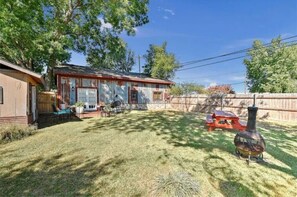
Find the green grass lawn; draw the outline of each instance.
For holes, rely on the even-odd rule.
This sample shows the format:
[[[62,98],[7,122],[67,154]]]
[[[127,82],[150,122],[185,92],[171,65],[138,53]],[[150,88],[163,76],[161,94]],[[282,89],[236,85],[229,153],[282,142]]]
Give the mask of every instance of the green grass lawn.
[[[170,173],[189,173],[194,181],[200,185],[200,196],[297,196],[297,124],[288,126],[264,122],[258,124],[258,129],[266,139],[267,150],[264,154],[267,163],[252,163],[248,166],[245,161],[237,158],[234,154],[233,140],[236,132],[217,130],[210,133],[204,128],[204,115],[187,114],[176,112],[133,112],[108,118],[95,118],[65,123],[40,129],[37,134],[18,141],[0,145],[0,196],[135,196],[152,196],[156,187],[156,178],[162,175],[166,176]]]

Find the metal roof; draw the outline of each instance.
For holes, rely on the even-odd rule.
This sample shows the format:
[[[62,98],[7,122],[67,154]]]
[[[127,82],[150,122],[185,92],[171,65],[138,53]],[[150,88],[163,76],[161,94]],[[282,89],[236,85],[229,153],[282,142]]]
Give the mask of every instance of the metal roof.
[[[100,69],[94,68],[87,66],[82,66],[70,64],[63,64],[56,66],[54,69],[54,74],[57,75],[57,74],[69,76],[84,77],[92,77],[104,79],[120,80],[131,81],[147,83],[168,84],[168,85],[173,84],[174,84],[174,82],[167,80],[163,80],[146,76],[147,75],[137,73],[129,72],[126,73],[107,69]]]

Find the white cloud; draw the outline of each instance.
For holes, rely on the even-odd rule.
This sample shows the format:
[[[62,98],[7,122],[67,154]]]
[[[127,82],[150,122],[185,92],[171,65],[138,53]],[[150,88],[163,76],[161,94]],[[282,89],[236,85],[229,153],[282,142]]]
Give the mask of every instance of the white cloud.
[[[158,7],[158,11],[160,12],[164,12],[162,13],[163,15],[163,19],[167,20],[171,17],[169,16],[174,16],[175,14],[175,12],[171,9],[164,8],[160,7]]]
[[[203,81],[201,82],[208,83],[214,83],[216,82],[212,79],[203,77],[199,79]]]
[[[293,36],[295,35],[291,33],[290,33],[283,33],[280,35],[283,40],[283,38],[287,38]]]
[[[273,38],[277,38],[279,35],[276,35],[272,37],[257,37],[249,38],[238,40],[236,40],[228,45],[224,46],[223,49],[224,53],[229,52],[231,50],[238,50],[252,47],[253,43],[255,40],[259,40],[263,43],[270,43]],[[289,33],[281,33],[280,35],[281,37],[282,39],[290,37],[294,35],[295,34]]]
[[[175,14],[175,12],[173,10],[169,9],[163,9],[164,11],[172,15],[173,17]]]
[[[205,84],[206,88],[213,86],[216,86],[217,84],[217,82],[211,79],[207,78],[201,78],[200,80]]]
[[[271,40],[271,38],[258,38],[254,37],[256,38],[249,38],[245,39],[237,40],[230,44],[223,47],[224,54],[225,53],[229,52],[231,51],[244,49],[252,47],[253,43],[255,40],[259,40],[263,42],[264,43],[269,43]]]
[[[230,78],[230,80],[235,81],[241,81],[245,80],[245,76],[243,75],[241,76],[234,76]]]
[[[211,82],[209,85],[209,87],[212,87],[217,85],[217,83],[215,82]]]

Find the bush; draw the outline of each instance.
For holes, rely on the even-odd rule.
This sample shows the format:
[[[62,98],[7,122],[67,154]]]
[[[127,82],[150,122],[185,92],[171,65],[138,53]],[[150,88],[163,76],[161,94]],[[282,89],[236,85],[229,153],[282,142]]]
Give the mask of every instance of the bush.
[[[5,125],[1,125],[0,128],[0,142],[3,143],[15,140],[21,139],[27,136],[33,135],[36,131],[36,128],[32,126],[28,126],[12,124],[9,124]]]
[[[186,95],[191,94],[204,94],[208,91],[206,91],[204,86],[195,83],[191,83],[183,82],[185,83],[176,84],[170,88],[170,94],[176,96]]]
[[[174,173],[169,173],[169,175],[162,175],[157,177],[155,181],[155,183],[152,190],[153,196],[164,196],[162,195],[168,196],[185,197],[190,196],[194,196],[199,194],[200,185],[187,173],[183,172],[176,172]]]
[[[81,101],[79,101],[75,103],[75,107],[84,107],[85,103]]]

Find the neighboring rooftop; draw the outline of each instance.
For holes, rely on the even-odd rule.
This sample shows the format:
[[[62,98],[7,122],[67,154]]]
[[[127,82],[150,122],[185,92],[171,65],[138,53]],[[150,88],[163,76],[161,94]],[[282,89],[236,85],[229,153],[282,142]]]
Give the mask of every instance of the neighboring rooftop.
[[[11,63],[5,60],[1,59],[0,60],[0,69],[2,68],[7,69],[11,69],[16,70],[23,73],[30,75],[33,79],[39,83],[40,83],[44,84],[44,80],[42,76],[42,75],[39,74],[27,69],[21,67],[17,65]]]
[[[93,68],[86,66],[82,66],[70,64],[61,64],[63,65],[56,66],[54,69],[55,76],[57,74],[61,74],[70,76],[76,76],[93,77],[105,79],[124,80],[128,81],[143,82],[150,83],[167,84],[169,85],[174,83],[174,82],[167,80],[163,80],[149,77],[143,74],[136,73],[130,72],[126,73],[107,69],[101,69]]]

